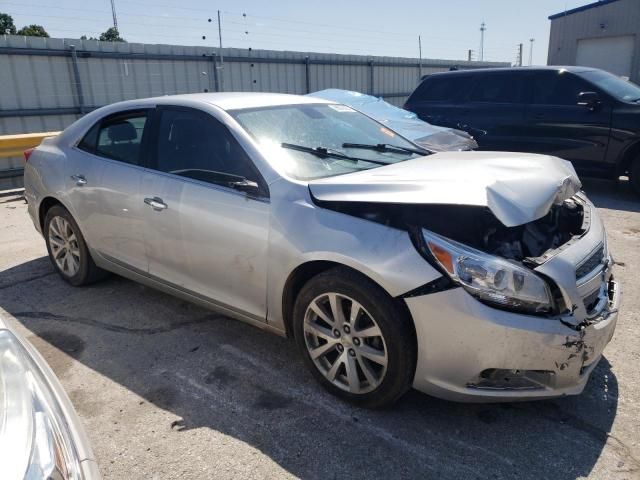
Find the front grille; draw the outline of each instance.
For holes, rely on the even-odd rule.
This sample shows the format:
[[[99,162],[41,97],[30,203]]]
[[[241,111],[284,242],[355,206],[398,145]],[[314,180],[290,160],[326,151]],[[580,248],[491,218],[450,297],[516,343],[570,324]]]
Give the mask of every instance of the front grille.
[[[592,312],[598,304],[600,291],[599,289],[595,290],[595,291],[583,298],[584,305],[588,313]]]
[[[576,279],[580,279],[592,271],[603,261],[604,253],[604,248],[605,247],[601,246],[590,255],[576,270]]]

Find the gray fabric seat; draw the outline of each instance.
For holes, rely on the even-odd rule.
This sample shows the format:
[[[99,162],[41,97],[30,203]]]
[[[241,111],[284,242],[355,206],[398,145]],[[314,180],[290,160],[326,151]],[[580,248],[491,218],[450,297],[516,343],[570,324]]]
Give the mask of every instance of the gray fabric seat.
[[[99,149],[103,152],[116,159],[124,161],[133,164],[138,164],[139,160],[140,142],[135,141],[138,136],[135,128],[128,120],[112,125],[107,128],[107,137],[110,143],[106,144],[100,145]]]

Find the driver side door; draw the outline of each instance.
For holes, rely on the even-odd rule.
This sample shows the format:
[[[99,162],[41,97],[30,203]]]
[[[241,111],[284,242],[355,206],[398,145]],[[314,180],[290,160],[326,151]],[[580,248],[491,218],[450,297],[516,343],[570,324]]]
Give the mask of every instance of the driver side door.
[[[220,306],[262,322],[266,321],[266,288],[268,241],[270,206],[267,186],[251,160],[227,128],[210,114],[193,108],[158,106],[155,117],[147,172],[142,181],[142,189],[148,222],[145,238],[148,249],[149,274],[172,287],[199,296]],[[259,185],[254,189],[238,188],[238,183],[254,182]]]
[[[597,109],[590,109],[582,105],[578,105],[578,96],[580,92],[594,91],[594,87],[578,77],[566,71],[549,70],[537,72],[533,75],[531,101],[527,108],[526,115],[527,134],[523,138],[522,151],[553,155],[571,161],[579,174],[597,175],[608,167],[604,160],[610,136],[611,106],[601,94],[603,100]]]

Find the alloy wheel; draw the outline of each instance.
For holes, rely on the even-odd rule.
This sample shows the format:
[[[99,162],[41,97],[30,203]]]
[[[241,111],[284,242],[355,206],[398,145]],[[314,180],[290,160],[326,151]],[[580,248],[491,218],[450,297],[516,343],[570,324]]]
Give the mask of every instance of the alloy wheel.
[[[60,216],[54,216],[49,224],[48,238],[52,257],[59,269],[68,277],[73,277],[78,271],[80,267],[80,251],[76,235],[70,223],[64,218]]]
[[[388,358],[386,344],[382,333],[374,318],[355,300],[345,295],[331,292],[316,297],[307,308],[304,319],[304,334],[307,350],[316,367],[332,384],[341,389],[354,394],[364,394],[376,389],[383,381],[387,368]]]

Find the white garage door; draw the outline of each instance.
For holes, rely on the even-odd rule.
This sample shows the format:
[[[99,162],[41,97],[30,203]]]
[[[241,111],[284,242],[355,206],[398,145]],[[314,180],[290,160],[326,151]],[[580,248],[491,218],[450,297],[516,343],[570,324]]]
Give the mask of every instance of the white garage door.
[[[618,76],[631,77],[631,72],[634,49],[635,37],[632,35],[624,36],[584,39],[578,40],[576,60],[576,65],[599,68],[610,72]]]

